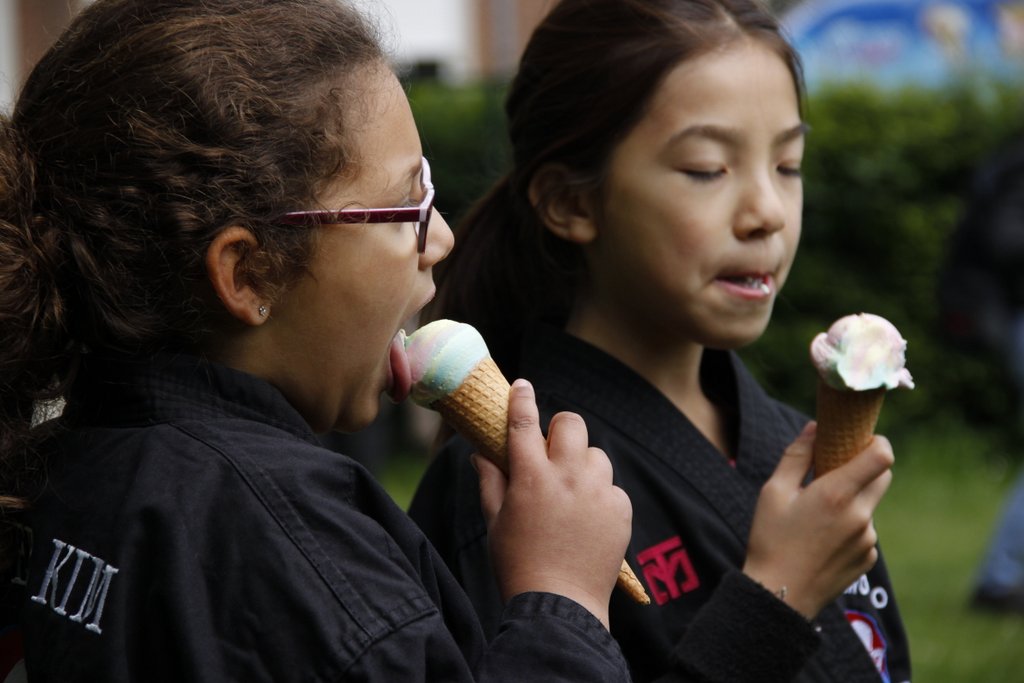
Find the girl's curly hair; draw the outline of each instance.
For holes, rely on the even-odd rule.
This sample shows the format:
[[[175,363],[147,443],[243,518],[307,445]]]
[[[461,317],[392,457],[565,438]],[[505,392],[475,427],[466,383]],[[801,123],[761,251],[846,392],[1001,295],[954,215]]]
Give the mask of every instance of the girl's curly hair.
[[[346,151],[346,126],[359,102],[359,76],[387,61],[375,31],[356,10],[337,0],[98,0],[83,11],[32,71],[10,116],[0,120],[0,519],[27,501],[38,431],[32,417],[42,400],[61,398],[74,372],[77,356],[83,348],[145,353],[163,349],[202,349],[220,324],[204,272],[204,252],[215,235],[227,225],[243,225],[256,236],[260,247],[244,257],[248,280],[270,298],[303,274],[313,248],[310,231],[276,226],[273,220],[286,211],[310,206],[329,180],[354,161]]]

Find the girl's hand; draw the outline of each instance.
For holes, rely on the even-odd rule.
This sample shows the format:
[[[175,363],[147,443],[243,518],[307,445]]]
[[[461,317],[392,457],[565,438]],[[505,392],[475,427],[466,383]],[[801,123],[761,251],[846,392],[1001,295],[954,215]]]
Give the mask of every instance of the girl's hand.
[[[540,591],[561,594],[583,605],[608,626],[608,603],[630,535],[632,508],[626,492],[612,484],[612,468],[604,451],[588,447],[587,429],[581,417],[573,413],[560,413],[551,420],[547,441],[541,432],[533,388],[529,383],[519,379],[512,387],[509,408],[509,475],[507,479],[498,468],[478,455],[473,458],[479,472],[482,507],[488,524],[490,551],[502,596],[506,600],[521,592]]]
[[[777,594],[785,586],[785,602],[810,620],[878,561],[877,538],[872,519],[874,511],[890,484],[894,456],[887,438],[876,436],[866,448],[849,462],[803,487],[803,483],[811,465],[815,426],[812,422],[785,452],[774,474],[764,485],[756,508],[743,572]]]

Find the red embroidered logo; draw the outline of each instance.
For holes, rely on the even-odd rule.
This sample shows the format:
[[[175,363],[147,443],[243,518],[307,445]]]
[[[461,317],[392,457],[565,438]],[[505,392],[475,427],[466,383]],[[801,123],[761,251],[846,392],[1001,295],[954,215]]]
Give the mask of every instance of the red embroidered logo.
[[[641,564],[645,580],[658,605],[662,605],[698,588],[700,581],[679,536],[676,536],[644,550],[637,555],[637,560]]]

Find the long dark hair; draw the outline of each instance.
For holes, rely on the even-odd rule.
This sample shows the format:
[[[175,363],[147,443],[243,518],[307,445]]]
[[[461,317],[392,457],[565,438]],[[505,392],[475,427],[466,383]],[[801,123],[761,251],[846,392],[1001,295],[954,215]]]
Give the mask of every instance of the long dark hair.
[[[580,191],[597,190],[603,181],[606,164],[613,150],[640,119],[661,81],[676,65],[742,38],[757,39],[772,48],[789,66],[799,99],[803,90],[799,57],[781,34],[774,16],[756,0],[561,0],[537,28],[528,43],[507,96],[506,111],[514,167],[469,212],[456,228],[455,249],[438,268],[439,294],[430,311],[430,317],[449,317],[474,324],[487,340],[493,356],[506,373],[515,376],[520,334],[532,320],[546,320],[560,325],[567,315],[584,266],[580,248],[546,231],[527,194],[532,177],[544,164],[559,163],[569,170],[568,182]]]
[[[248,281],[271,297],[296,279],[306,266],[312,249],[311,232],[274,226],[273,219],[288,210],[309,207],[328,180],[349,162],[344,125],[358,95],[359,76],[386,59],[373,28],[354,10],[337,0],[99,0],[83,11],[32,71],[10,117],[0,117],[0,478],[0,514],[24,503],[23,482],[31,470],[34,435],[32,415],[40,400],[62,396],[82,348],[144,354],[163,349],[201,349],[219,324],[202,264],[207,245],[228,224],[251,229],[260,245],[244,258]]]

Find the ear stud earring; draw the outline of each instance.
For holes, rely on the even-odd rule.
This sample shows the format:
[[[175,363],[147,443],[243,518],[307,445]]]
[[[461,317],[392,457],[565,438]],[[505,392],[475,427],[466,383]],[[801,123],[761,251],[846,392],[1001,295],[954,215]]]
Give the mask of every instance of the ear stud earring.
[[[268,308],[264,305],[260,305],[258,308],[258,315],[262,318],[266,317],[268,312]]]

